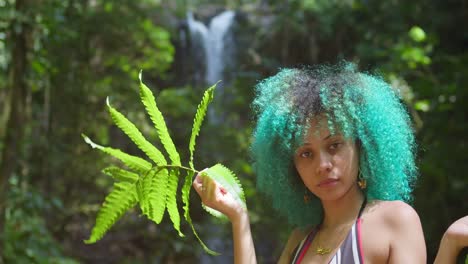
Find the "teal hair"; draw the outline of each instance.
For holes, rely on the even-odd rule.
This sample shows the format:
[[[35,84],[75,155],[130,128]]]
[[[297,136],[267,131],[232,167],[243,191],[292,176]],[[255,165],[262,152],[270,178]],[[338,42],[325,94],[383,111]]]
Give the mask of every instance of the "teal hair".
[[[411,201],[412,184],[417,179],[417,169],[415,165],[415,141],[410,118],[398,95],[381,77],[367,73],[358,72],[355,65],[350,63],[343,63],[333,66],[323,66],[313,69],[283,69],[279,73],[260,82],[256,87],[256,95],[253,105],[257,120],[253,141],[251,148],[257,179],[258,188],[270,198],[275,209],[288,218],[290,224],[300,226],[314,225],[319,223],[323,214],[319,198],[313,196],[310,202],[304,203],[304,194],[309,193],[297,173],[293,161],[295,150],[300,146],[312,118],[323,114],[327,115],[329,128],[332,132],[338,130],[346,137],[354,139],[359,142],[360,152],[359,169],[361,174],[367,181],[366,195],[368,199]]]

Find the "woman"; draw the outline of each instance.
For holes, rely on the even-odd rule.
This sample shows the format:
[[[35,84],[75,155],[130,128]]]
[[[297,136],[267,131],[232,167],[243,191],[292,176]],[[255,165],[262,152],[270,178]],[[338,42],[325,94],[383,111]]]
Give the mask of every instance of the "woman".
[[[437,264],[456,263],[457,257],[462,249],[468,247],[468,216],[465,216],[452,223],[449,227],[443,236],[441,240],[440,246],[436,257],[434,263]],[[468,254],[465,257],[465,264],[468,260]]]
[[[394,90],[379,77],[357,72],[353,64],[344,63],[333,67],[323,67],[315,69],[286,69],[258,84],[253,105],[257,115],[257,121],[252,148],[259,189],[270,198],[275,209],[288,218],[289,223],[298,227],[292,232],[278,263],[426,263],[426,249],[420,220],[413,208],[406,203],[411,199],[412,186],[416,178],[417,171],[414,161],[415,144],[410,119]],[[256,263],[255,252],[247,213],[220,185],[198,174],[193,185],[205,204],[225,214],[232,221],[235,263]]]

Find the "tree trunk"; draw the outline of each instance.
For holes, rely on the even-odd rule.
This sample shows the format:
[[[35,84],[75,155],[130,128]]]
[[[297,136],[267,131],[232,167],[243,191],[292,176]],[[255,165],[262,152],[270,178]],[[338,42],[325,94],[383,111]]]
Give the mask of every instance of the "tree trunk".
[[[30,32],[25,21],[12,20],[11,22],[8,37],[11,44],[11,59],[8,71],[8,85],[7,89],[10,89],[10,111],[7,119],[2,158],[0,165],[0,236],[1,240],[0,251],[0,256],[3,256],[3,250],[5,221],[5,208],[8,189],[8,183],[11,176],[17,169],[20,152],[20,148],[24,132],[24,118],[25,114],[27,89],[24,75],[27,66],[26,62],[27,48],[27,34]],[[16,0],[15,7],[17,13],[24,14],[27,7],[26,0]]]
[[[9,117],[10,109],[10,102],[9,98],[10,98],[9,94],[10,94],[8,89],[4,89],[0,88],[0,107],[1,105],[0,114],[0,141],[2,141],[3,140],[5,135],[6,129],[7,118]],[[0,161],[2,157],[1,158],[1,152],[0,154]],[[0,146],[0,152],[1,150],[2,149]]]

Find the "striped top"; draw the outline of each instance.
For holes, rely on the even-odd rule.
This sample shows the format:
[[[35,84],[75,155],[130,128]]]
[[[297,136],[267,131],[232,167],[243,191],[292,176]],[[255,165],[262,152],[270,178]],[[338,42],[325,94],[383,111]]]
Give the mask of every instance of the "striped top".
[[[364,264],[363,257],[361,239],[361,220],[362,219],[358,218],[347,235],[345,239],[329,263],[330,264]],[[297,264],[301,263],[316,234],[319,229],[315,228],[304,238],[296,249],[295,255],[293,259],[292,264]]]

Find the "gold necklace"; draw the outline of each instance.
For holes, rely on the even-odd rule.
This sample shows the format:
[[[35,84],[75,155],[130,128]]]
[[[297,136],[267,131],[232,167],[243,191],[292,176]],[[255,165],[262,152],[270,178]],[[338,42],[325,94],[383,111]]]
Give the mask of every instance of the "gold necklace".
[[[316,253],[319,255],[323,255],[321,256],[329,254],[331,252],[331,248],[324,248],[319,245],[316,249]]]
[[[315,249],[315,253],[322,256],[326,255],[332,252],[332,249],[335,249],[336,247],[337,246],[328,248],[322,246],[320,242],[320,230],[321,224],[320,224],[317,231],[317,248]],[[364,197],[364,199],[359,210],[357,217],[358,218],[360,217],[363,210],[364,210],[367,203],[367,197]],[[344,230],[349,228],[355,221],[353,221],[345,225],[345,228],[341,228],[340,231],[344,231]],[[342,237],[341,236],[339,241],[341,241],[345,238]],[[349,232],[349,231],[345,233],[346,234],[350,233]]]
[[[317,232],[317,248],[315,249],[315,253],[322,256],[326,255],[331,253],[334,248],[336,248],[337,247],[333,247],[327,248],[329,247],[324,247],[320,242],[320,228]],[[344,230],[348,229],[351,224],[346,224],[346,226],[345,227],[340,229],[340,231],[344,231]],[[340,242],[342,239],[342,237],[340,237]],[[355,221],[351,222],[354,223],[354,222]],[[335,244],[334,242],[333,244]]]

